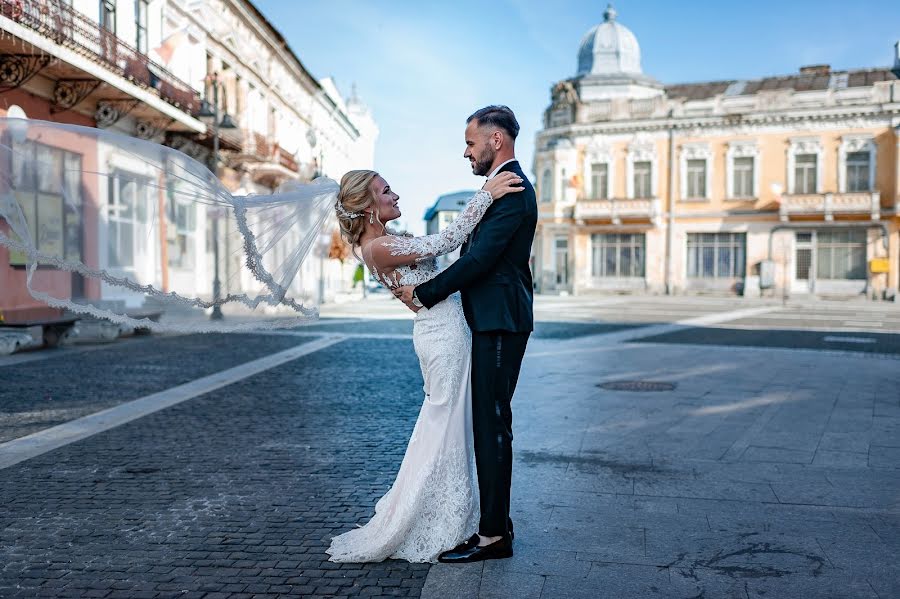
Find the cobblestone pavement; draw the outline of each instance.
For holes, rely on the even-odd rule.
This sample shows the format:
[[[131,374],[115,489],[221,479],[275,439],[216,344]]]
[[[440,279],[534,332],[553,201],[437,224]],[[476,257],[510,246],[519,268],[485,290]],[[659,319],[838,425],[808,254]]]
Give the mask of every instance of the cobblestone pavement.
[[[418,596],[429,566],[399,562],[364,565],[329,564],[324,553],[331,535],[365,521],[396,472],[421,401],[421,379],[410,342],[359,340],[342,343],[209,394],[0,471],[0,597],[168,597],[385,596]],[[241,338],[241,347],[269,343],[274,351],[293,339],[273,337]],[[220,344],[220,339],[181,338],[185,344]],[[82,378],[91,380],[98,375],[81,362]],[[44,361],[45,384],[52,385],[50,364]],[[71,372],[64,368],[60,384]],[[11,396],[2,391],[4,405]]]
[[[0,391],[0,443],[121,403],[204,376],[300,343],[298,339],[270,338],[252,335],[195,335],[193,336],[152,338],[124,345],[112,344],[90,351],[68,351],[55,358],[53,350],[38,352],[48,359],[14,365],[4,369],[0,359],[0,376],[3,382]]]
[[[529,348],[514,405],[516,435],[513,512],[517,535],[514,559],[459,567],[388,562],[362,565],[331,565],[324,552],[332,535],[365,521],[395,475],[421,402],[421,378],[410,338],[412,321],[385,309],[380,322],[326,322],[277,335],[163,337],[87,351],[68,351],[25,363],[0,362],[0,442],[312,341],[315,334],[393,335],[386,339],[354,337],[227,386],[0,471],[0,597],[200,598],[381,596],[554,598],[561,597],[738,597],[745,599],[812,597],[900,598],[900,375],[894,359],[874,359],[866,342],[788,350],[791,331],[740,340],[746,328],[766,322],[767,314],[727,313],[760,303],[674,302],[668,315],[660,303],[611,298],[590,315],[587,303],[574,322],[540,322]],[[648,393],[608,390],[597,385],[622,379],[673,383],[674,390]],[[705,314],[719,314],[718,328],[635,328],[640,324],[673,322]],[[543,308],[556,321],[570,316],[552,302]],[[734,331],[713,341],[696,338],[705,331]],[[896,345],[896,336],[884,335],[886,346]],[[123,373],[134,381],[122,387]]]

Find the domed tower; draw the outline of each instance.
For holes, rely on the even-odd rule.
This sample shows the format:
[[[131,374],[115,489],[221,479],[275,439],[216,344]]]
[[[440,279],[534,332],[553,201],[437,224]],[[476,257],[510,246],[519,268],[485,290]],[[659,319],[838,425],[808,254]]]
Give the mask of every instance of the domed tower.
[[[604,22],[591,28],[582,39],[578,54],[578,67],[576,79],[581,101],[603,100],[617,97],[644,98],[657,96],[663,94],[663,86],[654,79],[643,74],[641,66],[641,55],[640,46],[634,34],[626,27],[617,21],[617,13],[610,3],[604,13]]]

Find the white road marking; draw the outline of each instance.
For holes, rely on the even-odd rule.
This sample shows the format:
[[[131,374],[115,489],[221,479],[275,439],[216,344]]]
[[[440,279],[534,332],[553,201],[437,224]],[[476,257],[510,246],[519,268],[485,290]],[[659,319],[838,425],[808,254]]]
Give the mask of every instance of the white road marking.
[[[160,392],[145,396],[84,417],[0,444],[0,470],[66,445],[119,426],[153,413],[221,388],[301,357],[329,347],[345,340],[345,336],[329,336],[221,371]]]
[[[824,342],[840,342],[845,343],[866,344],[875,343],[878,341],[874,338],[866,337],[838,336],[840,335],[830,335],[823,338]]]

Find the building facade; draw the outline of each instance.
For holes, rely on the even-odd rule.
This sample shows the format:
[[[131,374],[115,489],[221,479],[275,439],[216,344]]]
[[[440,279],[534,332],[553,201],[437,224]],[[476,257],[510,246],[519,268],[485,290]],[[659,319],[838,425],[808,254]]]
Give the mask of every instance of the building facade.
[[[602,23],[586,33],[579,50],[577,74],[554,85],[543,128],[537,135],[535,163],[540,216],[534,249],[535,278],[539,291],[581,293],[593,291],[700,292],[848,295],[867,293],[874,297],[894,297],[900,270],[900,187],[900,48],[894,46],[894,67],[833,72],[826,64],[803,68],[796,74],[760,79],[665,85],[642,73],[638,40],[609,7]]]
[[[307,181],[322,174],[338,179],[349,168],[371,168],[378,129],[366,106],[354,95],[343,99],[333,81],[314,79],[270,22],[247,0],[0,0],[0,116],[40,119],[108,129],[171,146],[210,166],[234,194],[267,194],[288,181]],[[32,219],[48,252],[82,259],[86,265],[183,293],[210,298],[215,267],[212,219],[220,217],[198,206],[157,199],[136,161],[96,149],[29,143],[25,151],[41,152],[62,170],[45,188],[38,181],[17,201],[40,218]],[[0,312],[26,310],[40,306],[25,289],[24,260],[0,247]],[[343,286],[353,273],[320,251],[321,260],[309,259],[294,283],[294,294],[316,300],[322,287]],[[71,273],[43,270],[44,285],[58,295],[141,303],[142,296],[105,288]],[[224,251],[218,269],[226,292],[253,291],[259,288],[240,261],[240,247],[233,244],[235,226],[224,217],[218,241]],[[97,164],[112,165],[116,171],[111,184],[94,188],[71,173]],[[234,128],[220,128],[220,153],[213,157],[212,103],[217,99],[220,117],[227,114]],[[63,195],[90,206],[81,222],[67,213]],[[150,228],[163,221],[166,239],[146,234]],[[110,255],[129,258],[112,265]],[[14,163],[1,167],[16,172]]]
[[[473,191],[462,191],[439,196],[434,205],[427,210],[424,219],[426,223],[426,234],[430,235],[440,232],[449,226],[466,206],[469,199],[477,192]],[[438,264],[441,269],[445,268],[459,257],[459,248],[449,254],[438,257]]]

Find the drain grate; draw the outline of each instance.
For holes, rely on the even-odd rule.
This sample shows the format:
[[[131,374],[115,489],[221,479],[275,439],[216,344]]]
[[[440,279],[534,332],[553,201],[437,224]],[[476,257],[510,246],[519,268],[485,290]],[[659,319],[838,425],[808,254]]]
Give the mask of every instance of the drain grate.
[[[655,381],[608,381],[610,382],[601,383],[596,386],[606,390],[618,391],[651,392],[670,391],[675,389],[676,385],[674,383]]]

